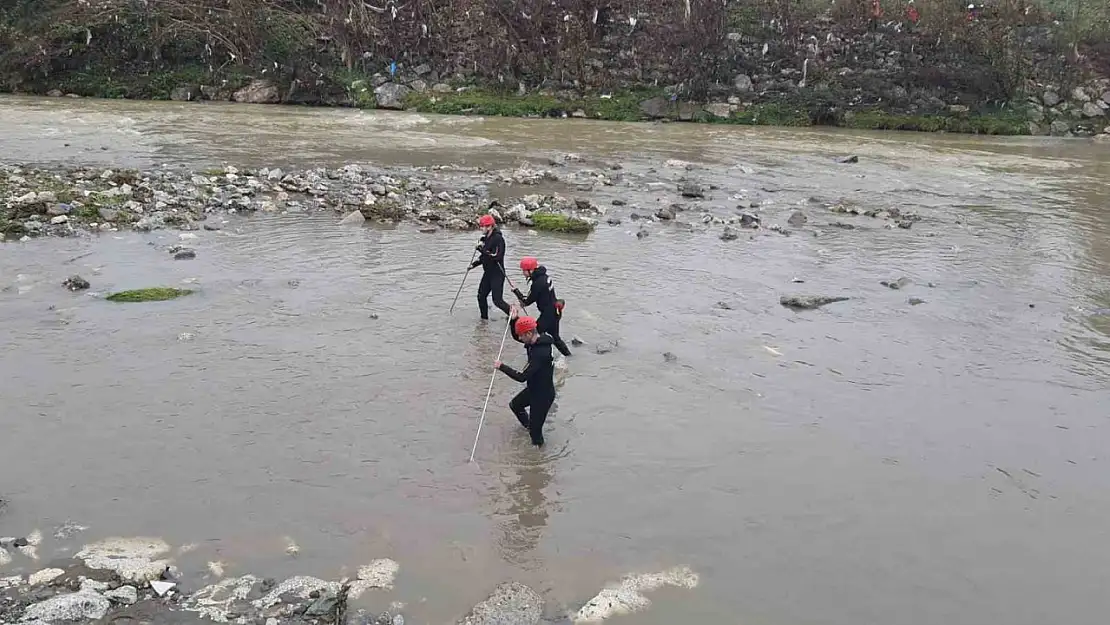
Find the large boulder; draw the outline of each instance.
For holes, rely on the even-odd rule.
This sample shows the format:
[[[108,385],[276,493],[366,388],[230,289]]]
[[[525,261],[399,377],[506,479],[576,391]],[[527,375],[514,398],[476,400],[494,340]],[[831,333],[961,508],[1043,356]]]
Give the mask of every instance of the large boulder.
[[[234,101],[242,103],[265,104],[271,104],[280,102],[280,95],[278,87],[270,81],[261,79],[252,81],[249,85],[235,92],[233,96]]]
[[[406,98],[412,90],[407,86],[390,82],[379,86],[374,90],[377,108],[399,110],[404,108]]]

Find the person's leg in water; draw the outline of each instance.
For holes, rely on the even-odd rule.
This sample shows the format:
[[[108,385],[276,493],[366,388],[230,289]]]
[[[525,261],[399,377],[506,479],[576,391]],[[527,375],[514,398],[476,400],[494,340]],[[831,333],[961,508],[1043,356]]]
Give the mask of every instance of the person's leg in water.
[[[532,443],[537,446],[544,446],[543,430],[543,426],[549,412],[553,404],[554,398],[544,398],[538,401],[534,400],[531,405],[529,423],[528,427]]]
[[[530,393],[528,389],[524,387],[510,402],[510,409],[524,428],[529,429],[530,419],[527,408],[531,403]]]
[[[481,319],[488,320],[488,303],[487,299],[492,290],[492,285],[494,281],[489,271],[484,271],[480,282],[477,295]]]
[[[503,290],[505,279],[504,275],[499,275],[495,277],[491,276],[490,281],[490,292],[492,296],[492,300],[495,306],[507,315],[510,315],[511,310],[509,305],[503,300]],[[495,272],[490,272],[500,274],[500,268]]]
[[[537,323],[537,327],[540,332],[545,333],[552,337],[555,347],[565,356],[570,356],[571,352],[566,344],[562,339],[559,333],[559,329],[560,321],[557,315],[553,316],[542,316]]]

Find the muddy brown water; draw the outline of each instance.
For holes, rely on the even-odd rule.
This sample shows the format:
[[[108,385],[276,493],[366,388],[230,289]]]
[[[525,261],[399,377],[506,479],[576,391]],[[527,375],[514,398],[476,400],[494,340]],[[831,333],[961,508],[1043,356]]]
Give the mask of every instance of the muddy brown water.
[[[0,98],[0,141],[5,160],[119,166],[454,164],[505,169],[567,151],[624,165],[630,183],[595,190],[599,203],[618,197],[646,209],[675,200],[671,158],[699,164],[691,174],[720,187],[707,203],[730,210],[739,195],[764,201],[765,225],[801,208],[811,221],[790,237],[769,233],[723,243],[717,229],[686,231],[661,223],[640,241],[630,220],[582,239],[507,230],[511,258],[534,252],[550,267],[568,307],[563,333],[581,337],[542,452],[533,450],[505,407],[517,385],[498,376],[475,464],[466,463],[504,325],[478,323],[471,280],[453,317],[446,314],[475,235],[418,233],[414,226],[339,228],[331,215],[231,217],[222,232],[199,232],[196,261],[172,262],[164,250],[177,231],[0,245],[1,496],[11,500],[0,535],[74,520],[90,527],[83,536],[156,535],[228,563],[229,573],[336,575],[376,557],[392,557],[402,564],[395,594],[415,622],[448,623],[504,578],[528,582],[547,596],[551,614],[576,606],[624,574],[688,565],[702,577],[696,590],[658,590],[650,610],[614,622],[806,625],[1098,623],[1109,609],[1110,457],[1110,318],[1087,313],[1110,303],[1110,149],[1083,141],[459,118],[291,108]],[[96,292],[156,284],[194,284],[196,295],[163,304],[115,305],[59,286],[73,272],[89,278]],[[884,229],[871,219],[828,214],[809,197],[903,207],[925,217],[910,230]],[[852,300],[799,314],[780,307],[778,296],[792,292],[849,295]],[[903,275],[915,283],[899,291],[878,284]],[[521,363],[523,351],[509,342],[504,360]],[[591,347],[612,339],[619,347],[600,356]],[[284,552],[286,535],[301,547],[295,559]],[[855,166],[835,162],[844,154],[861,155]],[[848,220],[856,230],[827,227]]]

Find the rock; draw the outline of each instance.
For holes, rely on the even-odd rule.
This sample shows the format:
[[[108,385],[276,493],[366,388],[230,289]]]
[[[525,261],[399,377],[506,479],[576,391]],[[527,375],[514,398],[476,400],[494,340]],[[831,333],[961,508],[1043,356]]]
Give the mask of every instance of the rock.
[[[170,100],[175,101],[192,101],[201,99],[202,93],[200,87],[195,85],[189,85],[187,86],[179,86],[171,90],[170,96]]]
[[[885,280],[880,282],[880,284],[894,290],[899,290],[913,283],[912,280],[904,276],[892,281]]]
[[[188,248],[184,248],[175,252],[173,256],[174,260],[187,260],[196,258],[196,251]]]
[[[584,345],[584,341],[577,336],[573,336],[571,340],[571,345],[576,347]]]
[[[910,229],[914,222],[911,220],[901,220],[896,222],[897,227],[901,229]]]
[[[968,113],[970,109],[965,105],[958,105],[954,104],[949,106],[948,109],[950,113],[959,115]]]
[[[703,198],[705,193],[705,187],[699,183],[692,181],[685,181],[679,184],[678,189],[679,193],[684,197],[691,198]]]
[[[428,90],[428,86],[426,82],[418,79],[413,81],[409,84],[410,88],[416,93],[424,93]]]
[[[63,569],[55,568],[48,568],[36,572],[28,576],[28,584],[32,586],[36,586],[48,584],[66,573]]]
[[[795,227],[800,227],[807,223],[808,219],[806,215],[800,211],[795,211],[788,219],[788,224]]]
[[[451,86],[445,83],[437,83],[432,86],[432,91],[435,93],[450,93],[454,91]]]
[[[1033,121],[1029,121],[1027,124],[1028,131],[1031,136],[1037,136],[1042,135],[1044,131],[1039,124]]]
[[[51,225],[59,225],[67,223],[69,219],[67,215],[57,215],[59,216],[52,217],[50,221]]]
[[[1042,97],[1042,101],[1044,105],[1049,107],[1053,107],[1060,103],[1061,99],[1059,95],[1054,91],[1049,90],[1045,92]]]
[[[925,303],[925,300],[917,297],[912,297],[908,299],[908,303],[911,305],[917,305]]]
[[[815,309],[827,304],[850,300],[850,298],[841,296],[792,295],[780,297],[780,304],[783,306],[796,309]]]
[[[641,239],[648,237],[651,233],[642,226],[636,233],[636,238]]]
[[[44,601],[28,606],[22,617],[23,621],[32,621],[36,620],[51,623],[86,620],[98,620],[104,617],[111,606],[109,600],[92,592],[78,592],[69,594],[58,595]]]
[[[47,96],[52,97],[63,97],[64,93],[60,90],[56,89],[52,89],[47,92]]]
[[[859,157],[856,155],[850,155],[840,159],[839,162],[845,164],[854,164],[859,162]]]
[[[1050,134],[1053,136],[1062,136],[1066,135],[1070,132],[1071,128],[1068,122],[1061,120],[1056,120],[1051,123],[1050,128]]]
[[[303,615],[309,618],[322,618],[328,622],[335,622],[341,603],[340,598],[332,593],[327,593],[310,603]]]
[[[110,538],[87,545],[74,556],[91,569],[101,569],[113,571],[124,581],[141,582],[158,579],[168,565],[168,561],[155,559],[169,552],[170,546],[158,538]]]
[[[619,217],[613,216],[609,216],[606,221],[609,225],[616,226],[621,225],[622,221]]]
[[[761,221],[760,217],[752,213],[744,212],[740,216],[740,225],[745,228],[750,228],[755,229],[760,227]]]
[[[516,582],[508,582],[499,585],[488,598],[476,605],[465,618],[459,621],[459,625],[537,625],[543,616],[543,598],[530,588]]]
[[[31,544],[26,537],[21,537],[16,539],[12,542],[12,546],[16,548],[20,548],[29,546]]]
[[[114,222],[118,221],[120,212],[116,209],[104,208],[99,208],[98,213],[99,217],[104,221],[109,222]]]
[[[1084,104],[1082,111],[1084,116],[1088,118],[1104,117],[1106,114],[1105,110],[1094,102],[1088,102]]]
[[[356,210],[351,212],[341,220],[340,225],[362,225],[366,220],[361,211]]]
[[[84,290],[90,288],[90,283],[79,275],[72,275],[63,282],[63,286],[69,290],[72,291]]]
[[[720,235],[720,239],[724,241],[730,241],[735,240],[739,237],[739,233],[729,226],[725,226],[725,227]]]
[[[138,590],[134,586],[126,585],[115,589],[106,591],[104,596],[114,602],[124,605],[132,605],[138,601]]]
[[[615,199],[611,202],[613,206],[625,206],[626,204],[627,203],[623,200],[619,199]]]
[[[68,204],[55,204],[48,207],[47,214],[51,216],[58,216],[71,214],[72,206]]]
[[[1091,99],[1082,86],[1077,86],[1072,90],[1071,97],[1074,101],[1082,103],[1089,103]]]
[[[210,222],[207,222],[201,225],[205,231],[221,231],[223,227],[219,224]]]
[[[662,220],[671,220],[675,219],[676,215],[675,210],[669,206],[665,208],[661,208],[656,211],[655,216]]]
[[[408,86],[395,83],[386,83],[374,89],[377,108],[399,110],[404,108],[405,101],[411,90]]]
[[[753,85],[752,79],[747,74],[739,74],[734,79],[733,85],[736,90],[740,92],[748,92],[752,91]]]
[[[268,80],[257,79],[252,81],[250,84],[234,93],[233,98],[234,102],[260,104],[271,104],[280,102],[280,95],[278,87]]]
[[[609,341],[604,344],[599,344],[595,346],[595,353],[599,355],[607,354],[611,352],[617,348],[620,342],[613,340],[615,341]]]
[[[704,107],[705,111],[719,118],[728,118],[731,114],[731,108],[729,104],[725,103],[711,103]]]
[[[718,301],[715,305],[716,308],[723,310],[732,310],[732,306],[728,303],[723,301]]]

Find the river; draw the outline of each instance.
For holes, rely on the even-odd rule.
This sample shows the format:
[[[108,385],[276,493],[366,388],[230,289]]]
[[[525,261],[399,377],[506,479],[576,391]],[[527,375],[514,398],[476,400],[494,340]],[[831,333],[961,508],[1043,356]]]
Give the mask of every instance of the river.
[[[770,231],[725,242],[711,232],[658,225],[646,239],[604,224],[586,239],[506,230],[510,259],[534,253],[550,268],[568,305],[562,333],[580,337],[542,452],[534,450],[505,407],[518,385],[498,375],[475,463],[467,461],[504,325],[478,322],[471,281],[453,316],[446,314],[476,236],[472,233],[419,234],[414,226],[339,228],[331,216],[258,215],[200,235],[195,261],[171,263],[149,245],[176,242],[174,231],[0,244],[0,369],[3,373],[0,449],[0,495],[11,501],[0,535],[71,520],[90,527],[83,537],[152,534],[228,563],[228,571],[332,576],[378,557],[400,562],[395,596],[415,623],[450,623],[504,578],[525,582],[543,593],[554,618],[626,574],[687,565],[701,577],[697,588],[655,591],[650,609],[612,622],[771,625],[1101,624],[1110,608],[1110,549],[1105,522],[1110,516],[1110,317],[1090,313],[1110,305],[1110,149],[1085,141],[710,126],[471,118],[264,106],[6,98],[0,101],[0,144],[5,161],[139,167],[433,165],[509,168],[568,152],[621,164],[630,180],[665,179],[669,158],[687,161],[725,211],[742,195],[780,222],[800,208],[810,222],[787,237]],[[115,305],[59,286],[78,272],[99,292],[151,284],[196,284],[197,295],[159,304]],[[809,198],[915,210],[924,218],[907,231],[824,211]],[[593,200],[654,207],[667,193],[640,183],[595,188]],[[800,313],[779,306],[779,296],[792,291],[851,296],[848,301]],[[522,350],[509,341],[505,361],[522,364]],[[879,283],[904,276],[913,283],[897,291]],[[605,355],[593,347],[618,341]]]

